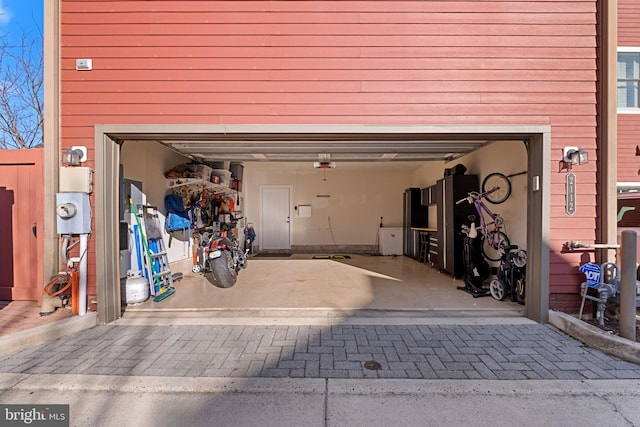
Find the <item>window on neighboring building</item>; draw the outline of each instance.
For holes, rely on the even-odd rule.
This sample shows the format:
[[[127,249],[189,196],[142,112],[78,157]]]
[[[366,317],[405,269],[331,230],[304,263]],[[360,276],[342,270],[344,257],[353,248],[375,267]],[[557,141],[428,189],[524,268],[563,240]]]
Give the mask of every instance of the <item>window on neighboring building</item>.
[[[620,109],[640,109],[640,93],[639,89],[640,83],[640,48],[633,50],[626,49],[618,51],[617,62],[617,107]]]

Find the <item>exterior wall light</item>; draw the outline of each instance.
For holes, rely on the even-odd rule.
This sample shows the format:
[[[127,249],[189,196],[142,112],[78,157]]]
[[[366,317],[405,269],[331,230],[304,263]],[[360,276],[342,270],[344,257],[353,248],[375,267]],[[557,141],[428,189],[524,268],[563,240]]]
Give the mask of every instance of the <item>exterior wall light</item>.
[[[579,165],[588,163],[588,153],[584,150],[578,147],[564,147],[563,152],[563,162],[568,165]]]
[[[86,161],[86,147],[80,146],[74,146],[67,150],[63,153],[61,161],[63,165],[68,166],[79,166],[82,162]]]

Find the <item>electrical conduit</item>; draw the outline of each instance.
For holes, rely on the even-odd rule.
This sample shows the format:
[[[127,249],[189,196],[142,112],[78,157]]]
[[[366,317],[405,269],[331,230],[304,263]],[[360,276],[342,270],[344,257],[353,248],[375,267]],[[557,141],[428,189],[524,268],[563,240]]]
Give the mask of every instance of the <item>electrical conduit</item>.
[[[78,314],[82,316],[86,314],[87,308],[87,256],[88,238],[88,234],[80,234],[80,244],[79,281],[79,295]]]

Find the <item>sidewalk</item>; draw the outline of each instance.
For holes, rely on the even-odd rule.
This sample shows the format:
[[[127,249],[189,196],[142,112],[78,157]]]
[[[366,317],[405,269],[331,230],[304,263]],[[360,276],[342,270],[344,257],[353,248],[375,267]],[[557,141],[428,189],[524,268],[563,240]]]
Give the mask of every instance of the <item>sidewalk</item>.
[[[3,403],[40,404],[47,402],[69,405],[70,426],[98,425],[108,427],[135,425],[139,427],[214,426],[314,427],[327,426],[471,426],[475,427],[550,426],[640,426],[640,381],[620,380],[549,381],[477,380],[348,379],[270,378],[199,378],[107,376],[93,375],[0,374],[0,391]]]

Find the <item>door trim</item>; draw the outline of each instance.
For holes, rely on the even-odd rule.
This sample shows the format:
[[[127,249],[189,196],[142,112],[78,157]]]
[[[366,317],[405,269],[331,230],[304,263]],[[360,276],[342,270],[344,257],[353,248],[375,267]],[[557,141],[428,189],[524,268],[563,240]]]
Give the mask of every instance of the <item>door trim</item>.
[[[107,323],[115,319],[116,313],[111,301],[119,308],[119,289],[114,288],[119,284],[118,241],[117,232],[118,214],[117,209],[109,209],[108,199],[114,195],[112,189],[118,187],[117,158],[112,151],[114,140],[133,140],[149,133],[183,134],[188,133],[195,137],[199,134],[248,132],[271,132],[276,134],[307,133],[335,133],[337,128],[355,134],[369,134],[373,133],[400,134],[411,131],[442,138],[481,137],[496,141],[527,141],[528,152],[529,180],[536,180],[537,191],[528,191],[528,209],[527,246],[529,267],[528,276],[530,286],[526,303],[526,316],[534,321],[548,323],[549,297],[550,178],[551,162],[551,127],[547,125],[333,125],[152,125],[124,125],[96,125],[95,130],[96,174],[96,257],[97,285],[102,293],[98,303],[99,323]],[[49,212],[53,212],[56,206],[46,206]],[[109,230],[99,231],[101,226],[108,226]],[[105,150],[105,144],[112,146]],[[110,138],[112,134],[119,137]],[[108,295],[110,289],[114,294]]]

